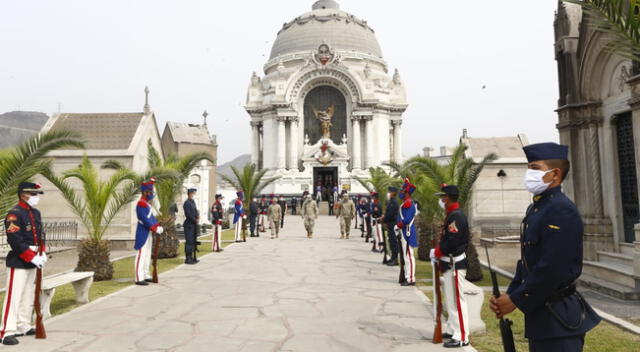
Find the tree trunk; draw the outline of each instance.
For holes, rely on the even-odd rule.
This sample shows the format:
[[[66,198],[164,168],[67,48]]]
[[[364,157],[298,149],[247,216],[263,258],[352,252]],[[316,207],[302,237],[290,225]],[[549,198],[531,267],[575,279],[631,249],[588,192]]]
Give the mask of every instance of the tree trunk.
[[[79,272],[94,271],[94,281],[104,281],[112,279],[114,270],[110,258],[110,242],[106,240],[99,240],[87,239],[80,242],[78,246],[78,262],[75,271]]]
[[[466,279],[471,282],[476,282],[482,280],[483,276],[482,268],[480,264],[477,250],[474,244],[473,244],[472,235],[469,244],[465,252],[467,257],[468,266],[466,275]]]
[[[419,217],[416,219],[416,223],[419,236],[418,259],[424,261],[430,261],[429,253],[432,247],[431,245],[434,234],[434,226],[423,219],[423,218]]]
[[[174,258],[179,255],[178,250],[180,243],[177,234],[175,223],[175,217],[161,217],[159,221],[164,230],[163,234],[159,236],[159,259],[168,258]]]

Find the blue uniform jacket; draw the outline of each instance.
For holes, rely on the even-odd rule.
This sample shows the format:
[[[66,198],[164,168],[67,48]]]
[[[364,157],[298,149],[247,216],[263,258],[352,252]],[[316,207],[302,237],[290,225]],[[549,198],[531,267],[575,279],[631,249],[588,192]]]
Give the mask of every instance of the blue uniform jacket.
[[[235,210],[233,224],[236,224],[239,218],[245,214],[242,201],[238,199],[235,203]]]
[[[402,233],[409,246],[414,247],[418,247],[418,239],[416,227],[415,222],[415,218],[418,214],[417,205],[415,202],[410,199],[405,199],[400,207],[398,214],[398,223],[403,223],[402,229]]]
[[[6,258],[6,267],[24,269],[32,269],[36,267],[30,262],[38,252],[31,250],[30,246],[38,246],[44,237],[43,225],[40,212],[36,209],[21,201],[21,202],[10,210],[5,218],[4,224],[6,233],[6,239],[10,247],[10,250]],[[45,246],[42,251],[46,251]]]
[[[137,205],[136,210],[138,221],[136,232],[136,236],[134,248],[136,251],[142,248],[146,242],[150,232],[154,232],[157,228],[159,224],[155,217],[154,217],[152,213],[152,209],[145,199],[141,199]]]
[[[517,265],[516,274],[507,291],[512,301],[525,315],[525,336],[530,339],[537,340],[570,336],[582,335],[597,325],[601,319],[578,293],[558,300],[549,300],[559,290],[575,282],[581,274],[583,254],[583,222],[575,204],[563,194],[559,186],[536,196],[523,221],[523,230],[521,236],[522,257]],[[584,310],[584,321],[580,322]]]

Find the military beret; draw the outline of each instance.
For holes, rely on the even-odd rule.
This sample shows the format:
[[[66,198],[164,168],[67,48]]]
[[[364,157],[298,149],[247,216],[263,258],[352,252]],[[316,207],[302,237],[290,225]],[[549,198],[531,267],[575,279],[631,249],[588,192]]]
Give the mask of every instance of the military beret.
[[[534,144],[523,147],[523,150],[527,158],[528,162],[531,162],[543,160],[552,160],[557,159],[564,160],[568,160],[568,146],[564,145],[560,145],[556,143],[541,143],[537,144]]]

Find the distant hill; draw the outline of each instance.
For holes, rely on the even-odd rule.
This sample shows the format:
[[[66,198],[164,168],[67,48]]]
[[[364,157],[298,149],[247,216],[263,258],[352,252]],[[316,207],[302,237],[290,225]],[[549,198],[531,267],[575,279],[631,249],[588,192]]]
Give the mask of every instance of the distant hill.
[[[39,112],[14,111],[0,114],[0,149],[16,146],[36,133],[40,131],[49,118],[46,114]]]
[[[237,157],[231,161],[221,165],[217,166],[217,173],[222,174],[228,176],[233,176],[233,173],[231,169],[231,165],[237,168],[242,168],[246,164],[251,162],[251,154],[244,154]],[[218,176],[218,183],[222,182]]]

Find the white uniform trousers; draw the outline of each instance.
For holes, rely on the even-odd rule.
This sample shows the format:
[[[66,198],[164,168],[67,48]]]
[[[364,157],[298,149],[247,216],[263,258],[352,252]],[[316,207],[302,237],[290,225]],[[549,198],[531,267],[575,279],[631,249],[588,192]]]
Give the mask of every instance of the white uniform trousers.
[[[443,273],[445,303],[448,314],[448,318],[445,327],[445,332],[452,335],[453,339],[464,342],[469,342],[469,337],[468,312],[467,303],[464,294],[465,286],[467,282],[465,278],[466,270],[460,270],[450,269]]]
[[[374,232],[376,242],[379,249],[383,248],[384,244],[383,236],[382,231],[382,226],[379,222],[378,224],[378,219],[373,219],[375,225],[373,230]]]
[[[242,230],[243,218],[241,217],[240,216],[235,224],[235,241],[237,242],[242,240],[241,234],[242,236]]]
[[[402,251],[404,258],[404,268],[406,281],[410,283],[415,283],[415,273],[416,265],[413,247],[409,246],[404,236],[400,232],[402,247]]]
[[[3,306],[0,335],[1,338],[18,334],[24,334],[32,328],[32,319],[34,304],[36,269],[7,268],[7,280],[4,304]]]
[[[135,281],[137,282],[152,278],[150,271],[151,260],[153,243],[153,237],[150,232],[145,243],[138,251],[134,263],[135,277]]]
[[[260,232],[264,232],[266,231],[267,215],[263,214],[260,214],[259,217],[259,230]]]
[[[212,241],[212,251],[216,252],[220,250],[221,248],[222,225],[214,225],[214,233]]]

